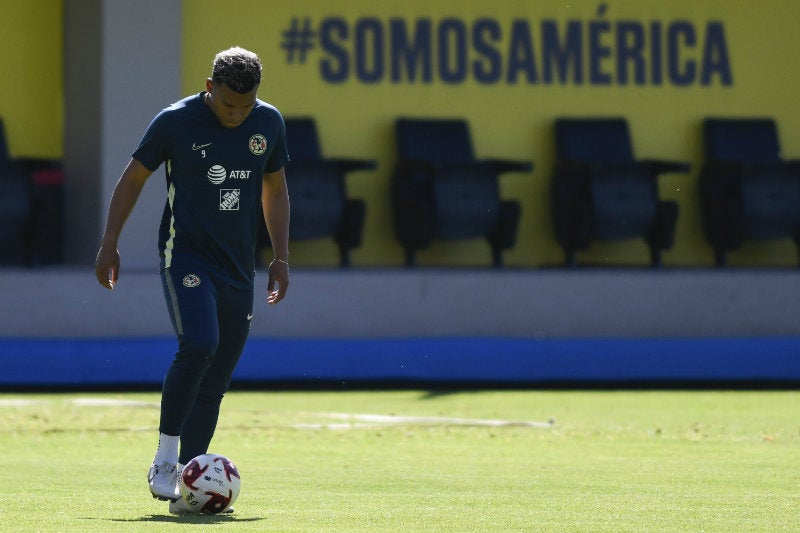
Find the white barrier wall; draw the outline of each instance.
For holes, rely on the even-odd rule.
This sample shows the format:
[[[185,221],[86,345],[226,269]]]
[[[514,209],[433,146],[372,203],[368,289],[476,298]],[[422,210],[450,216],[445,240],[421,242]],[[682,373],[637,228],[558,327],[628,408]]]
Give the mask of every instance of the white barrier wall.
[[[371,270],[294,270],[287,298],[277,306],[265,305],[265,276],[260,271],[257,280],[261,298],[255,299],[252,337],[307,338],[400,338],[408,337],[643,338],[800,337],[800,270],[707,270],[655,271],[644,269],[519,270],[502,272],[475,269]],[[38,271],[0,270],[0,294],[4,295],[0,337],[26,337],[113,338],[173,336],[157,272],[123,272],[116,290],[109,292],[96,282],[92,268],[79,269],[54,268]]]

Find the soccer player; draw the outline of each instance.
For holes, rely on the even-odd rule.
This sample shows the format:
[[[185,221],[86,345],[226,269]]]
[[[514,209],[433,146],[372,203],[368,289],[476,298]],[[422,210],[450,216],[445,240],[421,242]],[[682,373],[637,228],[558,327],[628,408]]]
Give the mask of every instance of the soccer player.
[[[276,304],[284,298],[289,282],[288,243],[290,206],[284,169],[288,159],[283,118],[275,107],[257,98],[263,65],[256,54],[235,46],[216,55],[204,92],[180,100],[160,112],[150,124],[115,187],[110,203],[105,229],[95,263],[96,277],[101,285],[112,291],[119,278],[120,256],[117,247],[119,237],[148,177],[165,162],[167,198],[159,233],[162,287],[179,348],[163,380],[158,447],[148,474],[149,487],[154,498],[171,501],[170,512],[181,512],[181,501],[176,479],[183,466],[196,455],[206,453],[217,424],[221,401],[246,342],[253,313],[256,239],[259,213],[263,213],[275,256],[268,267],[267,304]]]

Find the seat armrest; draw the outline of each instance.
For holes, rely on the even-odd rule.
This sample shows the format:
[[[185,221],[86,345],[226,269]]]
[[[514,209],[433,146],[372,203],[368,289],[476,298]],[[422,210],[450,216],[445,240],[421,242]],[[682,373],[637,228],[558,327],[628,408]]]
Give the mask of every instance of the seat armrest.
[[[711,174],[728,174],[739,173],[749,165],[740,162],[709,160],[703,164],[703,172]]]
[[[478,169],[482,170],[487,167],[480,162],[473,161],[459,162],[447,162],[413,159],[404,159],[398,161],[397,167],[399,171],[408,172],[430,172],[453,171],[461,171],[466,172]]]
[[[492,159],[484,159],[479,161],[481,164],[490,166],[494,173],[499,174],[509,172],[531,172],[535,165],[530,161],[498,159]]]
[[[580,161],[568,160],[562,160],[557,162],[556,167],[559,172],[570,174],[583,175],[588,175],[606,172],[627,172],[632,171],[651,170],[647,166],[635,161],[625,162]]]
[[[742,173],[756,171],[776,171],[787,170],[794,173],[800,173],[800,160],[791,160],[771,162],[730,161],[712,161],[705,162],[703,169],[708,172],[721,174]]]
[[[597,168],[596,165],[592,165],[581,161],[563,160],[558,160],[555,164],[555,170],[560,174],[588,174]]]
[[[794,159],[792,160],[786,160],[782,163],[787,167],[793,172],[800,172],[800,160]]]
[[[642,164],[648,165],[654,174],[671,173],[687,173],[690,171],[691,167],[690,163],[686,162],[673,161],[650,159],[646,159],[639,162]]]
[[[430,161],[414,159],[401,159],[397,161],[396,168],[401,173],[424,172],[430,172],[437,168],[437,165]]]
[[[329,158],[328,160],[338,165],[342,172],[346,173],[348,172],[366,170],[372,170],[377,168],[377,162],[374,160],[347,158]]]
[[[533,166],[532,163],[521,161],[499,160],[487,160],[456,162],[441,162],[422,160],[413,160],[407,159],[398,161],[397,166],[398,171],[403,172],[439,172],[443,171],[458,172],[470,172],[479,171],[483,172],[488,176],[493,176],[505,172],[518,171],[522,172],[531,170]]]
[[[560,171],[571,173],[589,173],[615,171],[623,172],[634,171],[643,171],[648,174],[653,175],[669,172],[689,172],[690,168],[690,163],[655,160],[638,160],[627,162],[595,162],[573,161],[559,161],[556,166]]]
[[[290,172],[292,168],[322,169],[329,170],[333,169],[339,173],[345,173],[358,170],[370,170],[376,168],[377,165],[375,161],[371,160],[346,159],[342,158],[324,158],[326,159],[310,160],[290,161],[287,167]]]

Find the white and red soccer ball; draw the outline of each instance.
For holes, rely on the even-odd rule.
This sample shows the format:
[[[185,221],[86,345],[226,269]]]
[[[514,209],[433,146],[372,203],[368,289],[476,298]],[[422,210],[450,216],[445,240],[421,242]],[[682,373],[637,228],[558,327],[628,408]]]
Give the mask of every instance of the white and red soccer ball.
[[[196,457],[186,464],[179,477],[178,484],[183,499],[193,512],[200,513],[215,514],[220,513],[231,507],[239,495],[241,484],[241,479],[237,468],[228,458],[217,454],[204,454]]]

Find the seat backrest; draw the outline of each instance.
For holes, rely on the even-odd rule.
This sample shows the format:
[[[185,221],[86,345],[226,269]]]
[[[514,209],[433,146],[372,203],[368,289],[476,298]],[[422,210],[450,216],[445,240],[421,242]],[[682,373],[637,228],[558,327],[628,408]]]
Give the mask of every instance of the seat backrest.
[[[613,241],[645,236],[649,234],[656,218],[659,201],[656,182],[645,167],[624,164],[635,162],[627,120],[623,118],[564,118],[556,120],[555,126],[558,157],[560,161],[600,165],[589,166],[579,178],[586,179],[587,186],[575,192],[584,198],[572,199],[582,206],[587,206],[589,225],[585,231],[594,239]]]
[[[484,168],[477,166],[471,170],[461,169],[454,171],[443,170],[437,173],[432,185],[434,194],[435,234],[439,239],[464,239],[486,237],[495,225],[499,203],[499,185],[496,177],[488,175]]]
[[[593,225],[592,236],[598,239],[613,241],[645,236],[650,232],[657,214],[658,199],[656,182],[644,176],[636,170],[603,173],[592,179],[590,185],[591,209]]]
[[[601,162],[616,163],[629,162],[635,160],[627,122],[624,118],[562,118],[556,120],[555,126],[557,153],[560,160],[583,162]]]
[[[766,118],[740,119],[712,118],[706,118],[703,124],[705,142],[706,158],[715,161],[748,162],[763,163],[776,162],[780,160],[780,148],[777,130],[774,120]]]
[[[330,237],[337,234],[340,228],[346,201],[343,177],[334,165],[297,162],[287,177],[287,186],[294,205],[291,215],[290,235],[292,239],[301,240]]]
[[[740,209],[745,222],[743,230],[745,239],[762,240],[786,238],[800,234],[800,182],[796,173],[786,168],[778,167],[745,174],[741,181],[741,192]]]
[[[345,192],[343,175],[335,164],[330,164],[323,159],[315,121],[308,117],[285,118],[287,144],[291,160],[287,167],[288,171],[287,182],[290,196],[294,204],[290,229],[291,239],[301,240],[330,237],[339,231],[345,202]]]
[[[407,159],[446,163],[471,162],[474,158],[470,134],[467,121],[459,119],[438,119],[430,120],[401,118],[396,121],[397,145],[400,159]]]
[[[316,126],[313,118],[299,117],[297,118],[285,118],[287,144],[291,161],[299,162],[304,161],[317,161],[323,158]]]

